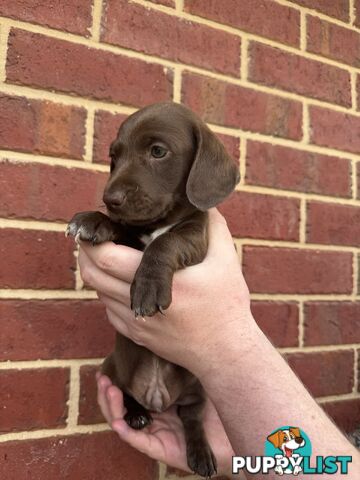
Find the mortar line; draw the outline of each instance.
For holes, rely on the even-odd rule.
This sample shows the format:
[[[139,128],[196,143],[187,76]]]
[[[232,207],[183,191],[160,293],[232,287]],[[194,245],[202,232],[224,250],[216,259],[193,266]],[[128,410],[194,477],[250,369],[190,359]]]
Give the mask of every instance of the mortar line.
[[[86,133],[85,134],[85,148],[84,161],[91,163],[93,159],[93,153],[94,133],[95,113],[95,109],[90,105],[87,109],[87,114],[85,128]]]
[[[248,47],[249,42],[247,38],[243,37],[242,36],[241,43],[241,48],[240,77],[243,81],[247,81],[248,79],[249,54]]]
[[[357,80],[357,75],[355,72],[351,72],[350,75],[351,95],[352,105],[351,110],[357,112],[357,84],[356,86]]]
[[[68,409],[68,414],[66,423],[69,428],[77,426],[79,411],[80,386],[80,369],[79,365],[72,365],[70,369],[70,374],[69,395],[67,403]]]
[[[338,253],[349,253],[353,254],[359,251],[353,247],[330,245],[307,243],[302,244],[298,242],[294,241],[276,240],[256,239],[245,237],[240,238],[234,238],[234,240],[237,244],[245,246],[258,246],[278,248],[283,248],[299,250],[313,250],[325,252],[330,252],[334,251]]]
[[[299,314],[298,327],[298,346],[301,348],[305,347],[304,346],[304,333],[305,329],[304,318],[304,303],[305,302],[302,301],[298,302],[299,309],[298,307]]]
[[[349,8],[350,18],[350,22],[349,22],[351,26],[355,26],[356,16],[356,9],[355,5],[354,0],[349,0]]]
[[[79,369],[83,366],[100,366],[103,361],[103,358],[83,359],[63,359],[59,359],[41,360],[24,360],[4,361],[0,361],[0,370],[15,370],[33,369],[58,368],[70,368]],[[75,373],[74,379],[76,379],[76,371]]]
[[[177,103],[181,103],[181,90],[182,72],[182,68],[180,67],[176,67],[174,68],[173,87],[173,101]]]
[[[310,142],[310,120],[309,107],[308,103],[304,102],[303,101],[302,116],[302,123],[303,137],[301,143],[305,144],[309,144]]]
[[[4,82],[6,79],[6,65],[8,40],[10,29],[10,27],[6,26],[0,25],[0,82]]]
[[[11,299],[34,300],[92,300],[98,298],[95,291],[91,290],[78,290],[80,291],[72,290],[55,290],[57,289],[51,290],[41,289],[37,290],[33,289],[0,289],[0,299]]]
[[[61,232],[65,233],[66,227],[66,223],[57,223],[49,221],[50,222],[42,221],[27,220],[19,219],[14,219],[0,218],[0,228],[24,229],[25,230],[35,230],[48,231]]]
[[[353,393],[348,393],[346,394],[338,394],[326,396],[318,397],[317,396],[316,401],[320,404],[330,402],[334,402],[347,400],[358,399],[360,398],[360,393],[355,394]]]
[[[247,141],[245,137],[240,137],[240,142],[239,149],[240,147],[239,157],[239,161],[240,181],[238,187],[240,188],[245,185],[246,175],[246,166],[247,146]]]
[[[325,345],[313,346],[291,347],[282,347],[277,349],[281,354],[304,353],[317,353],[339,351],[345,351],[343,350],[350,351],[360,347],[360,344],[340,344],[338,345]]]
[[[306,12],[302,10],[300,12],[300,51],[305,52],[307,48],[307,19]]]
[[[94,0],[94,1],[92,9],[92,18],[91,37],[95,42],[99,42],[100,40],[101,29],[102,11],[102,0]]]
[[[0,443],[1,443],[19,440],[33,440],[53,437],[68,436],[78,434],[87,434],[99,432],[104,432],[110,430],[110,427],[105,423],[101,424],[89,425],[78,425],[75,427],[68,427],[56,429],[45,429],[30,431],[15,432],[0,434]]]
[[[176,12],[180,13],[180,15],[183,11],[184,7],[184,0],[175,0],[175,8]]]

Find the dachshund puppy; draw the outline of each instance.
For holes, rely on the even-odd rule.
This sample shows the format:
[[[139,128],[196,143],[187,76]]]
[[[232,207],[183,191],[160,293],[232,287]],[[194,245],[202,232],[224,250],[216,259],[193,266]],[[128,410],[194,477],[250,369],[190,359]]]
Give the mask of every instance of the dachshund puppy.
[[[120,128],[117,137],[110,146],[111,163],[110,174],[103,196],[108,215],[98,212],[85,212],[76,214],[69,224],[67,233],[96,245],[108,241],[133,247],[143,251],[143,256],[131,286],[131,307],[136,316],[152,316],[158,312],[164,313],[171,303],[173,274],[178,270],[201,262],[207,253],[207,209],[217,205],[231,193],[239,179],[238,167],[212,132],[197,116],[184,106],[173,103],[161,103],[146,107],[127,118]],[[125,419],[132,428],[142,429],[152,422],[150,411],[162,412],[175,403],[178,407],[178,414],[183,422],[187,447],[187,458],[190,469],[201,476],[210,477],[216,472],[216,460],[207,442],[202,425],[202,413],[205,402],[205,395],[200,383],[190,372],[159,357],[117,333],[115,350],[104,362],[102,370],[124,393],[124,401],[127,412]]]

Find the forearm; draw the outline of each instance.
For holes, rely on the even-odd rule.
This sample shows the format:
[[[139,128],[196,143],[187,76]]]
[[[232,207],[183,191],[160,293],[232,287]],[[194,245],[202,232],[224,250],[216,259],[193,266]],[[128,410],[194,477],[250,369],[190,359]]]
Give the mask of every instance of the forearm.
[[[231,337],[231,341],[221,346],[221,341],[217,341],[211,356],[203,365],[201,362],[196,373],[216,407],[236,455],[243,456],[264,455],[264,443],[267,436],[276,429],[288,425],[298,426],[307,433],[312,442],[313,456],[341,456],[353,455],[353,462],[350,466],[348,478],[354,478],[360,467],[358,453],[345,438],[317,404],[283,359],[254,323],[245,330],[236,329]],[[276,478],[276,474],[263,476],[265,478]],[[338,476],[331,475],[332,480]],[[326,478],[327,474],[320,477]]]

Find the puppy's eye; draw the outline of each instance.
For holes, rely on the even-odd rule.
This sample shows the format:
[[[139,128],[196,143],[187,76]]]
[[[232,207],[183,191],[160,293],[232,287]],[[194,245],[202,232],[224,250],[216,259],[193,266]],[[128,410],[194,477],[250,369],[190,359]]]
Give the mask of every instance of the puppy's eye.
[[[167,150],[163,147],[159,145],[153,145],[151,149],[151,155],[155,158],[162,158],[166,156]]]

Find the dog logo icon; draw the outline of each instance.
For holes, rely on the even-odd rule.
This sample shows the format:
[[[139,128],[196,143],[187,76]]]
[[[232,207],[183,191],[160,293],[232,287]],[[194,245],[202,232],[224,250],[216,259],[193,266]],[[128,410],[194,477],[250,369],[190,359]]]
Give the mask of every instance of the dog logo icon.
[[[306,440],[298,427],[282,427],[269,435],[267,439],[276,450],[274,455],[277,465],[275,468],[275,472],[280,475],[287,474],[297,475],[303,470],[300,464],[303,455],[296,451],[306,446]]]

